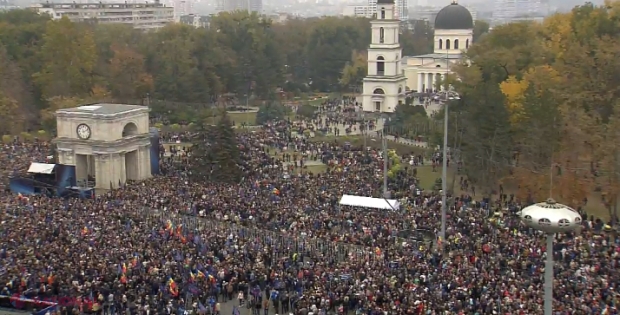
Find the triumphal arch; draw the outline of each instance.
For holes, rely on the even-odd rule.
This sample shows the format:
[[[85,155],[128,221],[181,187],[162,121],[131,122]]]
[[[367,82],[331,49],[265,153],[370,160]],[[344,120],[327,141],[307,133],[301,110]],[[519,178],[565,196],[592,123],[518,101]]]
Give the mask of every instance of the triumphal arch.
[[[57,122],[57,137],[54,141],[57,147],[59,164],[75,166],[76,181],[80,187],[85,183],[94,183],[94,187],[100,189],[110,189],[117,188],[128,180],[141,180],[151,177],[149,127],[149,108],[145,106],[118,104],[102,104],[85,105],[73,108],[61,109],[56,112]]]

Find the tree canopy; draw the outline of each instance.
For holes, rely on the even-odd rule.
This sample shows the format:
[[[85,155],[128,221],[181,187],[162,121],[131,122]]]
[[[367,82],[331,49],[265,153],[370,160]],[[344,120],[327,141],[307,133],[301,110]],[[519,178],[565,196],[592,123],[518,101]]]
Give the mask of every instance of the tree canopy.
[[[462,97],[450,108],[459,119],[458,143],[451,144],[459,150],[464,163],[464,171],[470,180],[478,185],[493,189],[502,183],[515,185],[521,197],[536,200],[547,198],[551,192],[553,197],[575,207],[581,206],[588,194],[594,190],[601,190],[608,201],[616,201],[620,191],[620,151],[618,151],[620,107],[618,102],[620,77],[615,75],[620,68],[620,64],[615,53],[620,47],[620,2],[608,0],[605,5],[596,6],[590,3],[574,8],[571,12],[552,15],[542,23],[514,23],[496,27],[472,46],[465,56],[471,62],[465,62],[456,69],[459,80],[453,83]]]
[[[161,111],[177,111],[182,106],[195,108],[184,108],[186,113],[199,113],[205,105],[217,103],[223,95],[233,94],[238,98],[268,99],[281,87],[288,93],[316,91],[324,92],[346,90],[359,83],[359,75],[355,70],[344,77],[342,71],[348,63],[357,67],[370,41],[369,19],[332,17],[290,20],[283,24],[274,23],[266,17],[242,11],[222,13],[213,18],[209,28],[195,28],[187,25],[173,24],[152,32],[143,32],[126,25],[103,24],[99,25],[73,23],[67,19],[53,20],[29,10],[0,11],[0,109],[4,117],[10,117],[11,124],[3,124],[3,133],[20,132],[23,126],[52,127],[53,123],[50,114],[59,108],[73,106],[77,103],[98,101],[141,102],[148,97],[153,105],[159,100],[169,105]],[[415,28],[416,32],[404,30],[401,39],[405,55],[427,53],[432,45],[432,31],[425,24]],[[352,52],[358,52],[351,60]],[[194,114],[185,116],[198,117]]]
[[[202,132],[198,133],[193,142],[191,157],[192,161],[191,178],[197,181],[209,181],[223,183],[235,183],[240,181],[242,177],[242,163],[239,150],[231,120],[228,116],[226,110],[222,109],[220,112],[219,119],[215,126],[202,125]]]

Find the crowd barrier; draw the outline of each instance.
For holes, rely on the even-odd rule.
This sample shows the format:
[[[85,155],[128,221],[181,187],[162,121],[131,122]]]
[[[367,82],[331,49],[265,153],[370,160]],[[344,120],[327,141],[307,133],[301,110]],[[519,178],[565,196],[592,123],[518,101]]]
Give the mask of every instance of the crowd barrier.
[[[297,232],[272,231],[244,225],[235,222],[219,220],[192,215],[188,215],[146,208],[138,209],[139,216],[145,219],[154,228],[161,228],[169,221],[175,227],[182,226],[183,233],[188,235],[195,231],[213,231],[222,235],[232,235],[244,241],[252,241],[267,246],[273,251],[274,263],[279,259],[289,258],[294,254],[301,255],[306,257],[317,256],[337,262],[368,262],[382,265],[384,259],[381,253],[381,249],[307,236]]]

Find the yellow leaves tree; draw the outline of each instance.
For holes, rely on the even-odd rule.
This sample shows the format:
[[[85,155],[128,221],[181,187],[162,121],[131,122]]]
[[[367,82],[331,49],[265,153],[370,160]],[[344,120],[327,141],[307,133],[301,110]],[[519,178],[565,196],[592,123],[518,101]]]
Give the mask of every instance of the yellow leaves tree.
[[[620,113],[616,112],[610,117],[608,124],[603,125],[599,125],[601,129],[600,136],[595,147],[595,163],[596,184],[601,188],[601,192],[603,196],[603,201],[609,212],[610,217],[617,216],[617,208],[620,204],[620,148],[617,143],[620,143]]]
[[[571,43],[571,38],[572,28],[571,23],[572,17],[572,13],[557,13],[546,18],[543,23],[542,34],[547,39],[544,43],[547,50],[551,52],[556,58],[561,59],[564,53]]]
[[[519,80],[514,76],[510,76],[508,79],[500,84],[500,89],[506,98],[506,105],[508,110],[510,114],[510,120],[512,124],[516,124],[520,122],[523,118],[524,112],[524,94],[529,85],[528,81],[524,79]]]
[[[56,96],[65,97],[71,97],[77,95],[84,97],[88,95],[94,84],[94,75],[93,70],[98,59],[92,32],[87,28],[81,27],[65,18],[48,22],[44,36],[44,43],[40,53],[43,65],[40,71],[34,75],[35,82],[39,85],[45,100]]]

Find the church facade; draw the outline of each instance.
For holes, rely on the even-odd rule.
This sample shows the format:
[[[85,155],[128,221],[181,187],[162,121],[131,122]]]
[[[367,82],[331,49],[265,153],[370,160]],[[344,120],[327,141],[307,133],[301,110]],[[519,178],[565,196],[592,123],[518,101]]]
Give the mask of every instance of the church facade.
[[[395,6],[393,0],[377,0],[377,15],[371,22],[371,43],[368,50],[368,70],[367,75],[363,80],[362,107],[365,112],[374,112],[389,113],[394,112],[397,105],[405,103],[406,83],[407,79],[405,76],[402,61],[402,51],[399,43],[400,27],[400,22],[395,16]]]
[[[435,91],[437,88],[437,82],[441,80],[446,74],[450,73],[450,68],[457,63],[461,61],[462,52],[468,49],[473,42],[473,30],[474,24],[472,16],[469,10],[455,2],[441,9],[435,18],[434,48],[434,53],[407,57],[404,73],[406,77],[406,89],[423,93]]]

